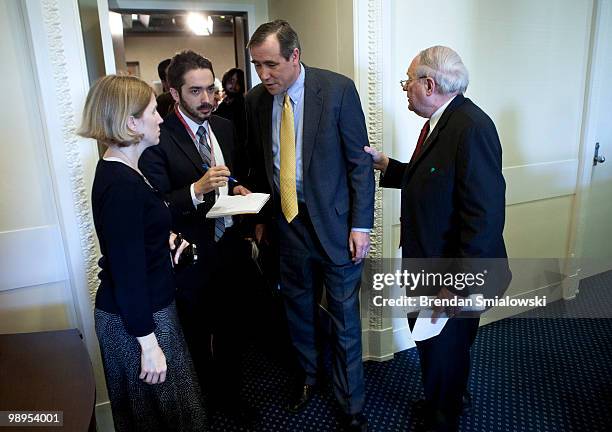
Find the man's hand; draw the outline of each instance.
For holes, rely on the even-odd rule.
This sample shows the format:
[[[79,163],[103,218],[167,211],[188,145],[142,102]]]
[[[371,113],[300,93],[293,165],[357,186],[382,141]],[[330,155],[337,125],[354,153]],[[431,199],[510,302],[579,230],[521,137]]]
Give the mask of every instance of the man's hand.
[[[462,311],[460,306],[450,306],[446,307],[438,306],[433,307],[433,311],[431,319],[431,323],[434,324],[444,311],[450,319]],[[445,286],[438,293],[437,298],[446,300],[445,302],[459,296],[449,291]]]
[[[232,191],[234,195],[246,195],[251,194],[251,191],[245,187],[241,185],[238,185],[234,187]]]
[[[223,165],[210,167],[203,176],[198,181],[194,183],[194,193],[200,200],[203,195],[227,184],[230,173],[229,169]]]
[[[368,232],[352,231],[351,230],[349,238],[349,249],[351,254],[352,260],[355,264],[359,264],[367,255],[369,251],[370,245],[370,235]]]
[[[373,147],[368,146],[364,146],[364,151],[369,154],[372,158],[375,169],[380,170],[384,174],[386,170],[389,163],[389,158],[382,152],[380,152]]]

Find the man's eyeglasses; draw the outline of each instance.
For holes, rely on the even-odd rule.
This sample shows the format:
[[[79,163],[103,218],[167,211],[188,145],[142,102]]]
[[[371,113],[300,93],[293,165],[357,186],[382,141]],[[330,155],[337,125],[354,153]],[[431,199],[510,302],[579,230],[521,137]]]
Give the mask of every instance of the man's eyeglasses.
[[[427,78],[427,76],[420,76],[422,77],[414,78],[410,78],[407,80],[401,80],[399,81],[400,85],[404,91],[408,86],[409,84],[415,81],[425,78]]]

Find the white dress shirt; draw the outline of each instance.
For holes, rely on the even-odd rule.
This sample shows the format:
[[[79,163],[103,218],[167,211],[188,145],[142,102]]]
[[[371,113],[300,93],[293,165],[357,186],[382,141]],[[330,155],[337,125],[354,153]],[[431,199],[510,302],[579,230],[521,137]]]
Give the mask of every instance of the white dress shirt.
[[[197,136],[197,132],[200,126],[205,127],[210,140],[211,148],[212,166],[225,165],[224,157],[218,142],[209,122],[207,120],[200,124],[197,123],[183,113],[179,105],[178,113],[183,119],[192,132],[192,136]],[[194,185],[192,182],[190,189],[191,196],[194,207],[196,207],[200,204],[204,203],[204,201],[197,198],[194,191]],[[231,216],[227,216],[224,218],[225,222],[225,227],[228,228],[234,224]],[[228,195],[228,185],[218,188],[219,195]],[[194,145],[198,151],[198,144],[194,139]]]

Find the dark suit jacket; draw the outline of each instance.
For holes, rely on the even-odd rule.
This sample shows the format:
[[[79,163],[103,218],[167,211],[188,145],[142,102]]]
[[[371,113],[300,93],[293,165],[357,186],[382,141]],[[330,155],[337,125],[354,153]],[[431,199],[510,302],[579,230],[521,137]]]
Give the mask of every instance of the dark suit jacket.
[[[407,258],[465,258],[467,263],[472,258],[507,258],[503,235],[505,212],[505,183],[502,173],[502,149],[496,129],[491,119],[471,101],[459,94],[447,107],[435,128],[425,142],[422,151],[414,161],[408,164],[391,159],[385,174],[381,176],[380,185],[386,187],[401,188],[401,237],[402,257]],[[498,270],[501,279],[509,283],[505,259]]]
[[[161,117],[164,118],[169,114],[173,112],[175,104],[174,99],[169,91],[160,94],[156,99],[157,105],[157,110]]]
[[[214,219],[206,219],[205,215],[214,204],[215,196],[213,191],[204,196],[204,203],[194,208],[190,192],[190,185],[201,178],[204,173],[202,166],[202,160],[191,137],[175,113],[173,112],[167,116],[162,124],[159,144],[146,149],[139,160],[139,167],[151,184],[163,194],[170,205],[174,221],[174,225],[185,237],[189,241],[197,244],[200,254],[204,254],[214,245]],[[233,170],[235,163],[234,130],[230,121],[213,115],[210,119],[210,126],[218,142],[223,154],[225,164],[236,178],[240,178],[240,174]],[[234,185],[230,183],[230,192]]]
[[[375,186],[371,158],[363,150],[363,146],[368,144],[364,116],[354,83],[346,77],[329,71],[306,67],[304,88],[303,145],[303,183],[305,204],[318,238],[329,257],[338,265],[349,262],[348,238],[351,227],[362,228],[371,228],[373,224],[374,190]],[[272,201],[267,214],[274,218],[274,203],[280,200],[273,186],[273,163],[271,130],[273,96],[260,84],[251,90],[246,97],[246,104],[248,128],[248,145],[251,159],[254,188],[258,191],[272,193]]]
[[[243,94],[236,94],[230,104],[227,98],[220,102],[214,114],[232,121],[236,131],[236,137],[239,143],[243,143],[246,139],[246,124],[245,101]]]

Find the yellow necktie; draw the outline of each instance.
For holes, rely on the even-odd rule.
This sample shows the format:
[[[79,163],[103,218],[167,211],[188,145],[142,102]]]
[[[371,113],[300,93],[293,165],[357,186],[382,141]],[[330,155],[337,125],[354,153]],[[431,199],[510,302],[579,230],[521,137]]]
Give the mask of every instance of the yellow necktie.
[[[296,186],[296,146],[295,141],[294,118],[292,106],[289,96],[285,94],[281,119],[280,138],[280,185],[281,205],[282,211],[286,219],[289,223],[298,215],[298,206]]]

